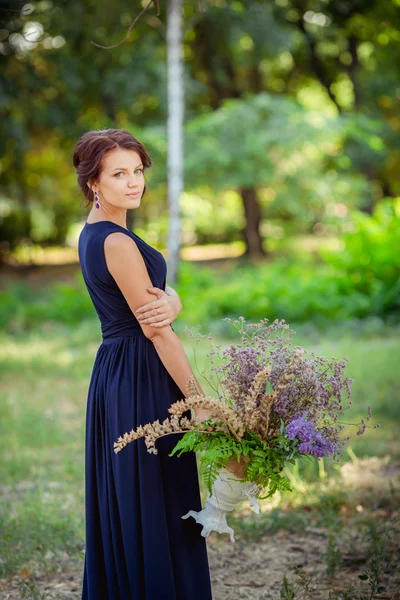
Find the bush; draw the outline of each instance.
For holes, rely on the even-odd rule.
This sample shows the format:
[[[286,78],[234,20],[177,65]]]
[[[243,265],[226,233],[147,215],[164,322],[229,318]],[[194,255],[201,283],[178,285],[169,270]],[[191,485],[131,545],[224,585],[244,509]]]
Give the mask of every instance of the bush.
[[[219,320],[226,316],[235,317],[242,316],[257,320],[266,317],[270,319],[282,318],[291,323],[302,323],[310,321],[319,326],[329,322],[346,320],[351,318],[362,319],[372,316],[386,317],[400,315],[400,199],[381,203],[372,217],[359,212],[353,213],[351,226],[355,230],[344,236],[344,250],[323,253],[324,262],[318,265],[302,259],[295,263],[287,258],[250,267],[236,263],[229,274],[220,275],[208,269],[199,269],[187,263],[181,265],[181,279],[178,288],[184,307],[183,318],[193,324]]]
[[[370,310],[373,314],[383,315],[400,310],[400,198],[383,201],[379,204],[372,216],[359,212],[354,212],[352,216],[352,224],[355,231],[344,236],[344,251],[336,254],[325,250],[323,254],[326,261],[344,275],[350,289],[362,294],[368,298]]]
[[[0,241],[2,239],[3,251],[7,251],[16,248],[23,238],[30,238],[32,222],[31,221],[31,215],[28,209],[20,208],[15,208],[5,215],[0,217]]]
[[[75,324],[95,315],[93,306],[80,275],[74,284],[57,283],[45,290],[38,292],[32,292],[27,284],[21,283],[10,285],[0,296],[0,327],[9,332],[17,332],[30,330],[45,322],[54,321],[66,324]]]
[[[284,319],[289,322],[300,323],[311,320],[318,326],[330,321],[343,320],[352,317],[362,318],[371,314],[371,304],[367,296],[356,290],[351,290],[347,281],[337,276],[335,268],[325,265],[317,267],[291,263],[287,260],[280,260],[275,263],[253,267],[235,266],[230,274],[220,277],[209,271],[203,272],[187,264],[182,266],[182,280],[178,287],[184,307],[183,318],[194,324],[218,320],[228,316],[232,317],[243,316],[248,319],[275,318]],[[199,285],[198,278],[200,272],[203,285]],[[208,285],[203,284],[208,278]]]
[[[333,322],[377,316],[381,319],[397,319],[400,314],[400,280],[399,276],[400,236],[400,202],[386,202],[380,205],[373,216],[355,213],[353,220],[355,231],[344,236],[344,251],[323,253],[324,262],[313,263],[309,258],[299,258],[297,262],[287,258],[251,266],[243,262],[235,262],[229,272],[213,270],[190,263],[181,262],[178,289],[183,304],[182,318],[177,322],[178,331],[184,324],[193,325],[213,326],[214,332],[224,335],[227,328],[223,318],[243,316],[250,320],[271,319],[284,319],[291,324],[311,323],[319,328]],[[0,326],[11,331],[27,329],[46,321],[58,321],[72,325],[88,317],[95,317],[95,312],[80,274],[74,285],[58,283],[48,290],[32,296],[27,287],[21,284],[11,287],[3,293],[0,299]]]

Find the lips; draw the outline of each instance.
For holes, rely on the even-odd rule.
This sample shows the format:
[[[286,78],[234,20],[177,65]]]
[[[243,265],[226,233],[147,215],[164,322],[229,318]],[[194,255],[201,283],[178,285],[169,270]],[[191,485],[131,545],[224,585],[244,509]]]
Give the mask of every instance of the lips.
[[[136,192],[138,193],[131,193],[127,194],[127,196],[132,197],[136,197],[140,195],[140,192]]]

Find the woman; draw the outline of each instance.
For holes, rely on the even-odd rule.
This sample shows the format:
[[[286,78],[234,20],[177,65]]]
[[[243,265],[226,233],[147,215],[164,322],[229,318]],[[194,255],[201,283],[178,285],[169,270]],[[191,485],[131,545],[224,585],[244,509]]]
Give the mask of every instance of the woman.
[[[191,519],[181,519],[188,511],[201,509],[196,459],[194,453],[186,453],[179,458],[167,456],[179,439],[179,435],[167,436],[158,442],[158,455],[148,454],[143,439],[131,444],[119,454],[114,454],[113,445],[118,436],[145,423],[165,419],[170,405],[185,395],[187,383],[193,372],[181,343],[170,325],[180,310],[179,296],[166,285],[166,264],[162,255],[126,227],[127,210],[139,207],[146,188],[144,172],[152,164],[145,147],[127,131],[110,129],[85,133],[75,147],[73,159],[81,189],[92,206],[79,239],[79,259],[86,286],[100,320],[103,339],[97,353],[89,386],[86,422],[86,552],[82,599],[94,600],[209,600],[212,596],[205,539],[200,535],[201,527]],[[199,420],[209,417],[207,411],[196,410],[195,418]]]

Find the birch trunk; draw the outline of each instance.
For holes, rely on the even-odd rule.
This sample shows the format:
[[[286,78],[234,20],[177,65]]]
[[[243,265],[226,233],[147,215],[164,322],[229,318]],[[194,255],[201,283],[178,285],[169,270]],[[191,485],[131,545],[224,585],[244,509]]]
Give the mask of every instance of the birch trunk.
[[[168,84],[168,122],[167,126],[168,144],[168,156],[167,160],[168,174],[168,197],[169,219],[168,248],[168,280],[172,283],[176,283],[177,279],[179,260],[181,226],[180,219],[180,199],[183,189],[183,131],[184,109],[183,73],[182,50],[182,22],[183,0],[168,0],[167,32],[167,62]]]

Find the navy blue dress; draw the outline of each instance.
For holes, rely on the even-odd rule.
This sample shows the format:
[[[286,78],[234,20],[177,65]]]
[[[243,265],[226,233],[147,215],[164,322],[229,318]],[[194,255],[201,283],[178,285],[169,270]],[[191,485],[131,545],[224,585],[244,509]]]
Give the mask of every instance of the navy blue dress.
[[[113,444],[120,435],[143,424],[168,417],[168,406],[184,396],[163,365],[151,341],[146,338],[120,290],[107,268],[104,253],[104,240],[112,232],[123,232],[134,240],[143,257],[153,285],[165,290],[166,278],[166,264],[162,255],[131,231],[109,221],[85,224],[79,239],[79,259],[86,286],[100,320],[103,339],[96,356],[89,387],[86,420],[85,488],[86,530],[86,548],[82,600],[210,600],[212,596],[206,543],[201,534],[201,527],[192,519],[180,519],[190,510],[202,510],[195,453],[185,453],[180,458],[167,456],[182,434],[166,436],[155,442],[159,452],[156,456],[148,453],[143,439],[132,442],[119,453],[114,453]],[[134,278],[134,272],[126,275]]]

